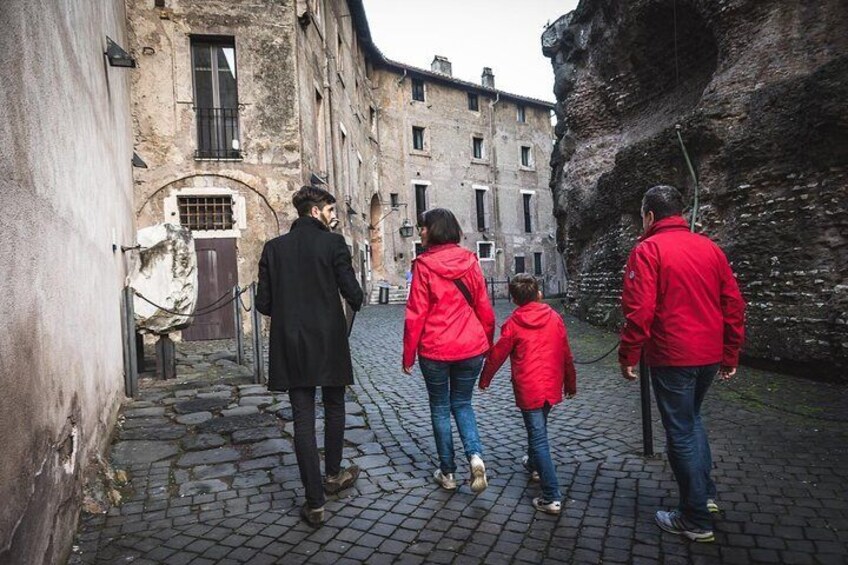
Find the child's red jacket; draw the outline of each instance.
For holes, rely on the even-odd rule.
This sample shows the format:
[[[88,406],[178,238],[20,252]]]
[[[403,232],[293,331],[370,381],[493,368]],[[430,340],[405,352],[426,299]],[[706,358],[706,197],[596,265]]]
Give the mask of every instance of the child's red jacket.
[[[511,360],[512,379],[517,406],[524,411],[542,408],[546,402],[552,405],[562,402],[563,392],[572,395],[576,393],[576,373],[564,323],[561,317],[549,306],[540,302],[531,302],[517,308],[503,324],[500,337],[489,353],[480,378],[480,388],[487,388],[498,370],[509,356]]]

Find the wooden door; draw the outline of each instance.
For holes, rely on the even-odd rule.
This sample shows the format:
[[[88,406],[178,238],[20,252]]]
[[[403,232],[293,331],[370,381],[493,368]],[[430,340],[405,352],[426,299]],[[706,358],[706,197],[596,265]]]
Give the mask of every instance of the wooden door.
[[[214,239],[194,239],[197,257],[198,279],[198,311],[212,307],[213,311],[195,318],[191,325],[181,333],[186,341],[229,339],[235,337],[234,316],[232,303],[217,309],[212,304],[220,305],[229,301],[229,294],[221,300],[222,295],[229,293],[238,280],[237,273],[236,238],[219,238]]]

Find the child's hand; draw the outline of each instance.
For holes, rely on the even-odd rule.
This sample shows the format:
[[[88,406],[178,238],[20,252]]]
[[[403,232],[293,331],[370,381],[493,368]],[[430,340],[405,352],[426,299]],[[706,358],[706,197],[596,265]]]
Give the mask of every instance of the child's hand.
[[[573,399],[576,395],[576,393],[565,393],[564,395],[564,399],[567,400]]]

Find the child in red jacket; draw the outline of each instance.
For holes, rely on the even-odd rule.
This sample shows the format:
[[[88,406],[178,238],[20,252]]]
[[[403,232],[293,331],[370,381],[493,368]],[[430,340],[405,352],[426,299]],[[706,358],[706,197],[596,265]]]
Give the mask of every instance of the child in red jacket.
[[[528,452],[525,465],[535,478],[537,472],[541,482],[542,496],[533,499],[533,505],[537,510],[556,515],[560,513],[562,497],[550,451],[547,435],[547,418],[552,406],[561,402],[565,393],[567,398],[576,394],[576,374],[563,320],[551,307],[541,302],[541,294],[536,278],[527,274],[519,274],[510,281],[509,291],[513,301],[518,307],[502,325],[500,338],[488,354],[479,383],[480,389],[487,389],[495,373],[509,356],[511,360],[512,381],[517,405],[522,412],[528,436]]]

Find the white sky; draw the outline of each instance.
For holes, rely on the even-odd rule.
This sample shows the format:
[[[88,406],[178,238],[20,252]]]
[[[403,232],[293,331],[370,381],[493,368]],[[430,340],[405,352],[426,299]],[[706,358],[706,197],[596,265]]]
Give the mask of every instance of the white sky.
[[[576,7],[578,0],[363,0],[373,40],[377,46],[389,59],[429,70],[434,55],[444,55],[451,61],[454,77],[479,84],[484,66],[492,67],[495,77],[495,86],[500,90],[553,102],[553,73],[550,60],[542,55],[540,40],[546,22],[552,22]]]

